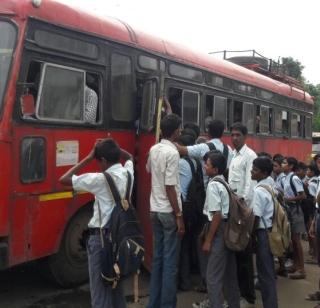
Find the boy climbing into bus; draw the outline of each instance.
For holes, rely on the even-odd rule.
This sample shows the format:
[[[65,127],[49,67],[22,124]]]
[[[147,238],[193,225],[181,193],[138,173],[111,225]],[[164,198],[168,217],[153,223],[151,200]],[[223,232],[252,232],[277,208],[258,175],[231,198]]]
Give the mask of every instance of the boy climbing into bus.
[[[95,197],[93,208],[93,215],[88,225],[89,229],[89,236],[87,246],[91,298],[92,308],[103,308],[107,307],[118,308],[126,308],[126,301],[123,293],[121,280],[115,289],[112,288],[104,283],[101,277],[101,227],[106,234],[113,207],[114,209],[115,204],[113,197],[107,185],[106,179],[103,172],[107,172],[113,179],[121,197],[124,198],[126,193],[127,184],[129,173],[133,182],[133,163],[131,154],[120,148],[116,142],[112,139],[105,139],[96,143],[89,154],[82,160],[66,172],[59,180],[61,184],[68,186],[72,186],[75,191],[86,191],[92,193]],[[79,171],[95,160],[98,162],[102,172],[88,173],[76,175]],[[125,161],[124,167],[120,163],[120,159]]]

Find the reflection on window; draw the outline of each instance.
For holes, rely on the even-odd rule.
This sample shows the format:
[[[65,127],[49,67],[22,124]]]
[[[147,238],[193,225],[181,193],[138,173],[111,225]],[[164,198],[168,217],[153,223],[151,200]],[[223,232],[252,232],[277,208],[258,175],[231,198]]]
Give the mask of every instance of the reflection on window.
[[[134,92],[133,81],[132,66],[131,59],[126,56],[118,54],[112,54],[111,61],[111,93],[112,115],[113,119],[120,121],[132,121],[135,116]]]
[[[41,119],[53,119],[58,121],[62,121],[66,120],[70,121],[79,122],[83,121],[84,117],[85,85],[85,71],[51,64],[45,64],[44,67],[40,83],[40,89],[37,104],[37,117]]]
[[[148,131],[152,129],[153,127],[153,122],[155,113],[156,101],[156,82],[152,81],[148,81],[144,84],[143,91],[142,103],[141,118],[141,128]]]
[[[301,135],[302,130],[301,123],[301,117],[300,115],[296,113],[292,113],[291,118],[291,136],[294,137],[300,137]]]
[[[209,122],[210,121],[214,119],[218,119],[224,122],[225,126],[225,129],[228,130],[227,112],[228,112],[228,99],[224,97],[207,95],[206,98],[206,104],[205,123],[205,128]]]
[[[248,133],[254,133],[254,105],[251,103],[245,102],[243,105],[243,122],[245,126],[246,124],[248,131]]]
[[[234,82],[235,86],[235,91],[238,92],[247,94],[253,96],[255,95],[255,87],[245,84],[238,82]]]
[[[279,110],[275,110],[275,132],[277,133],[284,134],[288,134],[288,113],[287,111]]]
[[[183,66],[175,64],[170,64],[169,69],[170,74],[174,76],[180,77],[186,79],[188,79],[201,82],[203,79],[202,72],[197,70],[193,69]]]
[[[198,125],[199,123],[199,93],[184,90],[183,93],[183,101],[182,118],[183,124],[188,123],[194,123]]]
[[[263,99],[268,100],[272,100],[274,96],[275,95],[271,92],[265,90],[259,89],[257,89],[257,96]]]
[[[0,43],[0,107],[2,106],[2,102],[4,97],[5,89],[6,85],[12,58],[13,50],[15,44],[16,38],[16,32],[15,28],[11,23],[0,21],[0,32],[1,36]]]
[[[271,132],[270,127],[271,122],[271,118],[270,113],[271,115],[271,109],[270,111],[269,107],[261,105],[261,106],[258,105],[256,109],[257,110],[256,115],[256,132],[259,133],[264,134],[268,134]]]
[[[142,55],[140,55],[138,59],[139,66],[145,69],[153,70],[157,70],[158,68],[158,60],[154,58],[148,56]]]
[[[311,117],[307,117],[306,115],[305,120],[305,137],[307,138],[311,138],[312,136],[312,121]]]

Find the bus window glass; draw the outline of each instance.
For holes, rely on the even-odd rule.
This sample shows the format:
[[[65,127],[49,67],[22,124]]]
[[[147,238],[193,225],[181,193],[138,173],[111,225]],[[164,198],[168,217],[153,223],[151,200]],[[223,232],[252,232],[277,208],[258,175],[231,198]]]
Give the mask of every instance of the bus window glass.
[[[185,90],[183,92],[183,97],[182,102],[183,106],[182,111],[182,120],[183,124],[188,123],[192,123],[199,124],[199,108],[200,98],[199,93]]]
[[[260,123],[259,128],[260,128],[259,132],[263,134],[269,134],[270,132],[270,112],[269,107],[265,106],[261,106],[260,111]]]
[[[182,115],[182,89],[176,88],[169,88],[168,96],[171,107],[173,113],[176,114],[181,117]]]
[[[0,44],[0,108],[1,108],[7,82],[8,75],[12,60],[13,50],[15,44],[16,38],[16,31],[14,26],[8,22],[0,21],[0,31],[1,35]]]
[[[292,113],[291,118],[291,136],[294,137],[300,137],[301,135],[301,119],[300,115],[296,113]]]
[[[249,133],[253,133],[254,131],[254,105],[251,103],[245,102],[243,105],[243,123],[247,126],[248,132]]]
[[[197,70],[193,69],[183,66],[175,64],[170,64],[169,69],[170,74],[174,76],[179,77],[186,79],[194,80],[195,81],[202,82],[203,78],[202,72]]]
[[[45,64],[41,78],[38,98],[37,103],[37,117],[41,119],[52,119],[58,121],[63,121],[82,122],[84,118],[85,82],[85,71],[51,64]]]
[[[22,140],[21,146],[20,161],[21,168],[20,171],[20,178],[22,183],[28,183],[39,182],[44,180],[46,173],[45,146],[45,142],[44,138],[38,137],[27,137]]]
[[[113,119],[120,121],[132,121],[135,116],[135,112],[133,80],[132,66],[131,59],[127,56],[122,55],[118,54],[112,54],[111,61],[111,93],[112,115]]]
[[[306,115],[305,120],[305,132],[304,136],[307,138],[311,138],[312,136],[312,124],[311,117],[307,117]]]
[[[157,70],[158,68],[158,60],[154,58],[148,56],[140,55],[138,59],[139,66],[142,68],[150,70]]]
[[[263,99],[271,101],[272,100],[274,96],[273,93],[265,90],[259,89],[257,89],[257,96]]]
[[[207,128],[209,122],[213,120],[214,118],[214,96],[212,95],[206,95],[206,99],[205,116],[205,128]]]
[[[253,96],[255,95],[255,87],[238,82],[235,81],[234,84],[235,91],[238,92],[247,94]]]
[[[218,96],[215,96],[214,99],[214,118],[217,119],[218,119],[224,122],[226,128],[227,122],[227,98]]]
[[[233,122],[242,122],[243,120],[243,102],[238,101],[234,101],[233,110]]]
[[[153,127],[153,121],[155,113],[156,101],[156,82],[152,81],[147,81],[144,85],[143,89],[142,100],[141,121],[141,129],[150,131]]]

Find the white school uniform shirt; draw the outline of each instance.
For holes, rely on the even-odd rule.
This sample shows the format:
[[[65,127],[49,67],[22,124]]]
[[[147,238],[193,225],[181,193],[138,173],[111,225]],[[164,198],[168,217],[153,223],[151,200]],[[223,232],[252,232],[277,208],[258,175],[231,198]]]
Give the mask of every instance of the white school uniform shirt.
[[[297,193],[302,192],[304,192],[303,183],[301,179],[296,175],[292,172],[291,172],[287,174],[283,182],[284,184],[284,197],[286,198],[290,198],[295,197],[294,191],[292,189],[290,183],[290,179],[293,174],[292,182],[296,189]]]
[[[179,165],[180,156],[174,144],[170,141],[166,139],[162,139],[161,142],[153,146],[150,150],[146,167],[147,171],[151,173],[151,184],[150,207],[151,212],[171,213],[173,209],[169,201],[165,188],[166,185],[175,186],[178,201],[178,205],[181,211],[182,209],[180,190]]]
[[[229,184],[231,188],[238,196],[244,198],[249,207],[252,200],[253,189],[257,182],[251,179],[251,174],[252,164],[253,160],[257,157],[256,153],[245,144],[240,150],[239,152],[235,150],[233,152],[233,158],[231,161],[229,169]]]
[[[72,181],[73,189],[77,191],[86,191],[92,193],[95,197],[95,201],[93,207],[93,216],[89,222],[88,225],[89,228],[99,228],[100,226],[98,204],[98,202],[100,207],[101,213],[101,227],[107,226],[111,216],[112,211],[115,205],[113,197],[107,185],[108,185],[105,177],[103,173],[86,173],[78,176],[73,174]],[[113,165],[106,170],[111,176],[114,181],[117,188],[120,194],[121,198],[124,198],[126,193],[128,176],[127,171],[131,174],[132,184],[134,179],[133,163],[131,160],[127,160],[123,166],[119,163]]]
[[[284,180],[286,176],[282,171],[276,178],[275,181],[275,186],[278,191],[282,193],[284,192]]]
[[[206,193],[206,197],[204,206],[203,210],[203,214],[207,216],[209,221],[212,221],[213,213],[213,212],[220,211],[223,218],[223,219],[227,219],[228,218],[229,208],[229,195],[227,190],[224,186],[224,185],[214,180],[216,178],[220,178],[224,180],[224,178],[222,175],[218,175],[210,180],[207,186]]]
[[[308,190],[310,195],[316,198],[316,196],[318,185],[318,177],[315,176],[309,179],[308,180]]]
[[[318,182],[317,187],[315,198],[317,200],[317,196],[319,195],[320,191],[320,176],[318,176],[317,180],[318,178]],[[317,201],[315,207],[318,209],[319,209],[319,205]]]
[[[272,221],[274,209],[274,203],[271,194],[264,188],[260,185],[268,186],[274,193],[275,182],[270,176],[258,182],[253,191],[253,197],[251,205],[255,216],[260,218],[258,229],[263,229],[272,227]]]

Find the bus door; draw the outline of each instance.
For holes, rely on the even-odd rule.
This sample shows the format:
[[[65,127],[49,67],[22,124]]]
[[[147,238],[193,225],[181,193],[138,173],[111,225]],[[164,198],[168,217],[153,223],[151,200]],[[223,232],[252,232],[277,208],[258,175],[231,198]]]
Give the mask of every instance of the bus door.
[[[145,238],[146,249],[145,264],[149,269],[151,264],[152,240],[152,231],[150,222],[149,211],[150,187],[151,179],[150,175],[146,171],[147,156],[150,149],[159,139],[160,131],[160,125],[162,104],[163,86],[164,82],[163,78],[155,77],[145,78],[142,82],[141,109],[137,138],[136,149],[137,190],[137,209],[143,227],[143,231]]]

